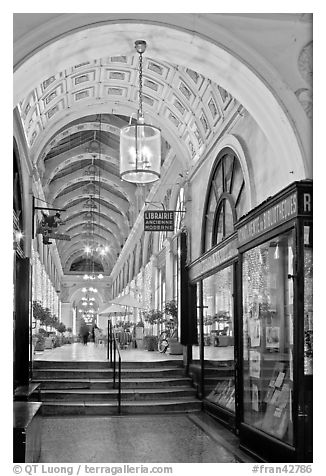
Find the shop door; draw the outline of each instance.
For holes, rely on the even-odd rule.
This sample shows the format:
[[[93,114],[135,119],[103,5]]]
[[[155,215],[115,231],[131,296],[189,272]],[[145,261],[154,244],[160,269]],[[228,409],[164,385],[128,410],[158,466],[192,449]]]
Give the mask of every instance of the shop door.
[[[202,314],[203,374],[203,395],[205,404],[209,406],[211,411],[228,423],[231,427],[235,428],[236,398],[236,374],[235,370],[236,352],[235,298],[235,264],[232,264],[202,280],[202,292],[203,310]]]
[[[297,375],[298,364],[296,358],[298,341],[297,330],[298,314],[296,280],[295,276],[296,264],[296,249],[295,233],[292,229],[273,237],[243,253],[242,258],[242,330],[243,334],[242,357],[242,422],[240,427],[241,445],[269,462],[294,461],[297,444],[297,424],[296,411],[298,382]]]
[[[298,355],[299,360],[298,373],[299,389],[298,416],[298,461],[303,462],[312,462],[313,454],[313,261],[312,238],[312,222],[304,222],[303,226],[303,230],[299,230],[299,235],[298,239],[300,248],[303,249],[303,259],[299,266],[299,275],[303,276],[303,280],[298,281],[299,301],[300,308],[303,309],[303,318],[298,321],[303,324],[298,329],[299,350]],[[303,302],[299,297],[303,295]]]

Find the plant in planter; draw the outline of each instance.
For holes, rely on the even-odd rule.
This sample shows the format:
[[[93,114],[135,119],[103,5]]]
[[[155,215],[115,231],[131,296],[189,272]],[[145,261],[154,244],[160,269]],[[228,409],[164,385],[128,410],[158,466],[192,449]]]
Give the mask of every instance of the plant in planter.
[[[135,326],[134,333],[136,341],[136,346],[138,349],[142,349],[144,345],[143,339],[144,337],[144,322],[141,320],[137,322]]]
[[[149,335],[148,336],[144,336],[144,348],[149,351],[152,351],[157,350],[158,341],[158,337],[157,336]]]
[[[66,327],[64,323],[61,322],[57,324],[56,329],[61,335],[61,342],[64,343],[66,342],[64,337],[63,334],[65,331],[66,333]]]
[[[36,341],[35,346],[35,351],[44,351],[45,345],[45,338],[44,333],[37,333],[33,335],[33,339],[37,340]]]
[[[169,353],[175,355],[179,355],[183,353],[183,347],[178,340],[178,311],[176,302],[173,300],[166,302],[164,309],[165,315],[169,317],[165,321],[165,325],[170,328],[171,332],[174,331],[173,337],[170,337],[169,342]]]
[[[54,322],[53,321],[53,317],[49,308],[45,308],[44,311],[44,319],[43,323],[47,330],[47,327],[52,327]]]
[[[151,335],[153,335],[153,327],[155,324],[163,322],[163,312],[159,310],[152,309],[150,310],[145,312],[144,315],[144,321],[150,325],[151,327]]]
[[[178,316],[178,311],[176,301],[172,300],[167,302],[166,303],[164,307],[164,312],[166,316],[169,316],[169,318],[166,318],[165,321],[166,326],[172,328],[176,330],[176,334],[177,336]]]
[[[150,335],[146,336],[144,336],[144,348],[150,351],[153,351],[157,349],[157,344],[158,340],[157,336],[153,336],[153,326],[158,323],[163,321],[163,312],[159,310],[155,310],[153,309],[144,313],[144,321],[150,325]]]

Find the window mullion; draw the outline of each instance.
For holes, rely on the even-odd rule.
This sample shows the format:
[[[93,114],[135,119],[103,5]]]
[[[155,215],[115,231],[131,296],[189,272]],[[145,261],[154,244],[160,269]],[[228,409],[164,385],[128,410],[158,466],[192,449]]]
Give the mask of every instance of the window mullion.
[[[243,179],[242,183],[238,196],[235,202],[235,208],[237,207],[240,201],[241,196],[244,188],[245,183]]]
[[[235,158],[233,155],[232,169],[230,183],[230,187],[229,192],[232,196],[233,179],[234,177],[235,163]]]

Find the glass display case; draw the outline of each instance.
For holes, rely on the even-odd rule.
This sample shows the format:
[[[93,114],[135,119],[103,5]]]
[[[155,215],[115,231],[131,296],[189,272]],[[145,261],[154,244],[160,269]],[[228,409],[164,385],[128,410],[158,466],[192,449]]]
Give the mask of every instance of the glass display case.
[[[244,253],[243,258],[242,276],[243,284],[243,351],[244,411],[244,422],[288,443],[293,444],[293,420],[292,416],[293,380],[293,265],[294,248],[293,231],[276,237]]]
[[[241,347],[240,386],[241,390],[239,427],[240,447],[270,462],[312,462],[312,426],[313,388],[312,384],[313,362],[313,316],[312,293],[313,260],[312,251],[312,181],[301,181],[293,183],[254,209],[237,224],[241,269]]]
[[[204,399],[203,408],[238,434],[240,439],[240,447],[259,459],[271,462],[311,462],[313,453],[313,278],[312,229],[312,181],[294,182],[250,211],[235,224],[235,233],[189,265],[190,282],[197,286],[197,317],[198,345],[192,347],[192,359],[198,359],[200,395]]]
[[[313,375],[313,257],[312,248],[311,225],[306,224],[304,227],[304,375]]]

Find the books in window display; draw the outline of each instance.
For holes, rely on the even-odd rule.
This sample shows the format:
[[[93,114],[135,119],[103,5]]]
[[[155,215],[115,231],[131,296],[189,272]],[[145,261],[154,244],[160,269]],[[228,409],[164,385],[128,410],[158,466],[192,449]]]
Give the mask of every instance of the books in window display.
[[[275,368],[276,370],[270,381],[264,400],[266,405],[266,409],[262,424],[262,429],[268,433],[279,438],[283,438],[290,426],[290,422],[292,422],[291,409],[291,400],[292,396],[291,387],[287,377],[288,377],[288,372],[283,370],[282,364],[276,364]]]
[[[215,388],[211,391],[207,398],[211,401],[218,404],[218,405],[223,406],[233,411],[235,410],[235,388],[232,380],[225,380],[227,381],[222,381],[217,384]]]

